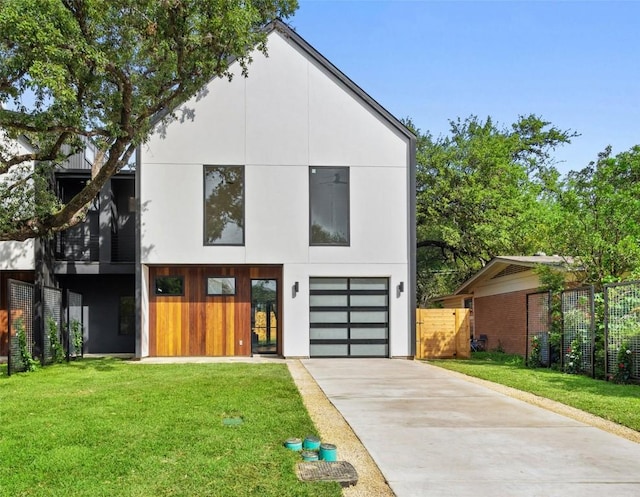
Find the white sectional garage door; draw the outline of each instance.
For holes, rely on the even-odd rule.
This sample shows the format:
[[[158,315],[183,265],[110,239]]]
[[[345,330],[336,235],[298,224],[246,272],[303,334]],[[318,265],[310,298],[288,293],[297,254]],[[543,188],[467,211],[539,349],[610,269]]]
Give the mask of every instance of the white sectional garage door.
[[[389,357],[389,278],[310,278],[310,357]]]

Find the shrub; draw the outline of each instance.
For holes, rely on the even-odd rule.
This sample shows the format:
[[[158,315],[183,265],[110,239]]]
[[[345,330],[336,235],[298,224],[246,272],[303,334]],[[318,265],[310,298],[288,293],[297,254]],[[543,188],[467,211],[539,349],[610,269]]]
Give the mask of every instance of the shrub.
[[[18,348],[21,362],[24,369],[28,372],[37,370],[39,363],[33,357],[27,342],[27,337],[26,330],[23,319],[20,318],[15,321],[16,336],[18,341]]]
[[[538,336],[533,336],[531,343],[531,352],[529,358],[529,366],[533,368],[538,368],[543,366],[542,357],[542,345],[540,340]]]
[[[70,324],[70,340],[73,346],[74,350],[74,355],[77,356],[82,355],[83,341],[83,336],[81,323],[78,319],[73,319]]]
[[[623,343],[618,352],[617,357],[616,371],[613,378],[615,382],[624,384],[630,382],[631,378],[633,363],[631,346],[627,343]]]
[[[571,343],[566,352],[565,357],[564,369],[565,373],[572,374],[580,374],[582,371],[582,346],[581,339],[578,337],[571,341]]]
[[[59,330],[57,322],[51,317],[47,318],[47,323],[49,342],[51,349],[51,353],[53,362],[63,362],[65,357],[64,350],[59,338]]]

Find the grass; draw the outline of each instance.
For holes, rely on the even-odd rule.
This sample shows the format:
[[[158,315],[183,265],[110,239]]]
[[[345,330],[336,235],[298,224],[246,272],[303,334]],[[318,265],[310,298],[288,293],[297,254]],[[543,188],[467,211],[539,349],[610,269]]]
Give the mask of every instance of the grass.
[[[37,372],[6,376],[6,364],[0,379],[0,495],[15,496],[235,496],[340,496],[342,491],[337,483],[304,483],[297,480],[294,469],[300,455],[282,447],[285,439],[314,433],[314,428],[285,364],[221,364],[139,365],[113,359],[85,360],[47,367]],[[223,426],[223,418],[241,416],[245,422],[238,426]]]
[[[494,352],[472,353],[472,358],[468,360],[439,360],[429,361],[431,364],[472,376],[511,387],[562,403],[636,430],[640,432],[640,385],[624,385],[592,379],[581,375],[571,375],[544,368],[534,369],[527,368],[524,364],[522,357]]]

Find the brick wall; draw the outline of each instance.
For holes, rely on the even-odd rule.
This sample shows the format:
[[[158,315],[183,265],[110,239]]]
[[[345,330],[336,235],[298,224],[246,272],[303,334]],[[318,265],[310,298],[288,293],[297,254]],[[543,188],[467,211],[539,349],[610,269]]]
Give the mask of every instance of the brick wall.
[[[526,294],[536,290],[525,290],[521,291],[477,298],[474,299],[474,332],[476,339],[482,334],[487,335],[487,350],[494,350],[500,345],[506,353],[525,355],[526,351]]]

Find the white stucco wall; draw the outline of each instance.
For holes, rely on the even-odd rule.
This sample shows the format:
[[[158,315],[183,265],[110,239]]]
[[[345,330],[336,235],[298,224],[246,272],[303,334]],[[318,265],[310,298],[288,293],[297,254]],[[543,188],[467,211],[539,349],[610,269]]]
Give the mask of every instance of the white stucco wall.
[[[226,262],[242,263],[331,262],[407,262],[407,225],[406,221],[408,140],[326,72],[303,56],[295,46],[274,31],[269,40],[269,58],[256,54],[246,79],[237,73],[231,83],[224,79],[214,80],[200,99],[194,98],[184,106],[192,111],[194,119],[179,119],[155,134],[143,148],[141,170],[142,262],[152,264]],[[204,164],[245,166],[246,222],[244,247],[211,247],[203,245],[203,168]],[[308,247],[308,168],[312,166],[350,166],[351,241],[350,248]]]
[[[4,241],[0,242],[0,270],[35,270],[35,259],[34,240],[30,239],[23,242],[11,241]],[[3,130],[0,128],[0,147],[3,147],[7,153],[14,155],[24,154],[29,152],[27,145],[19,140],[11,140],[7,138]],[[22,169],[30,169],[34,164],[31,162],[12,167],[7,175],[0,175],[0,181],[6,181],[8,176],[12,176]]]
[[[35,259],[34,240],[30,239],[23,242],[9,241],[0,242],[0,270],[35,270]]]
[[[285,357],[303,357],[309,355],[309,277],[333,277],[338,276],[361,277],[389,277],[389,355],[393,357],[410,355],[410,343],[408,325],[409,319],[407,303],[407,292],[398,294],[397,287],[400,282],[407,286],[407,267],[402,264],[290,264],[284,266],[283,283],[283,296],[285,303],[283,329],[285,334],[283,353]],[[297,280],[299,284],[299,292],[296,297],[292,299],[292,287]]]
[[[274,31],[268,39],[269,58],[256,53],[247,80],[236,70],[232,82],[220,78],[211,82],[201,98],[191,99],[178,114],[180,118],[157,132],[141,150],[141,262],[148,265],[189,264],[282,264],[284,273],[284,355],[307,356],[309,349],[308,278],[314,276],[382,276],[391,278],[390,316],[392,333],[391,355],[409,356],[407,291],[397,298],[395,288],[400,281],[409,282],[407,197],[409,140],[291,41]],[[203,165],[245,165],[245,245],[240,247],[208,246],[203,245]],[[348,166],[350,170],[350,247],[309,247],[309,166]],[[291,287],[296,280],[300,282],[301,292],[292,299]]]

